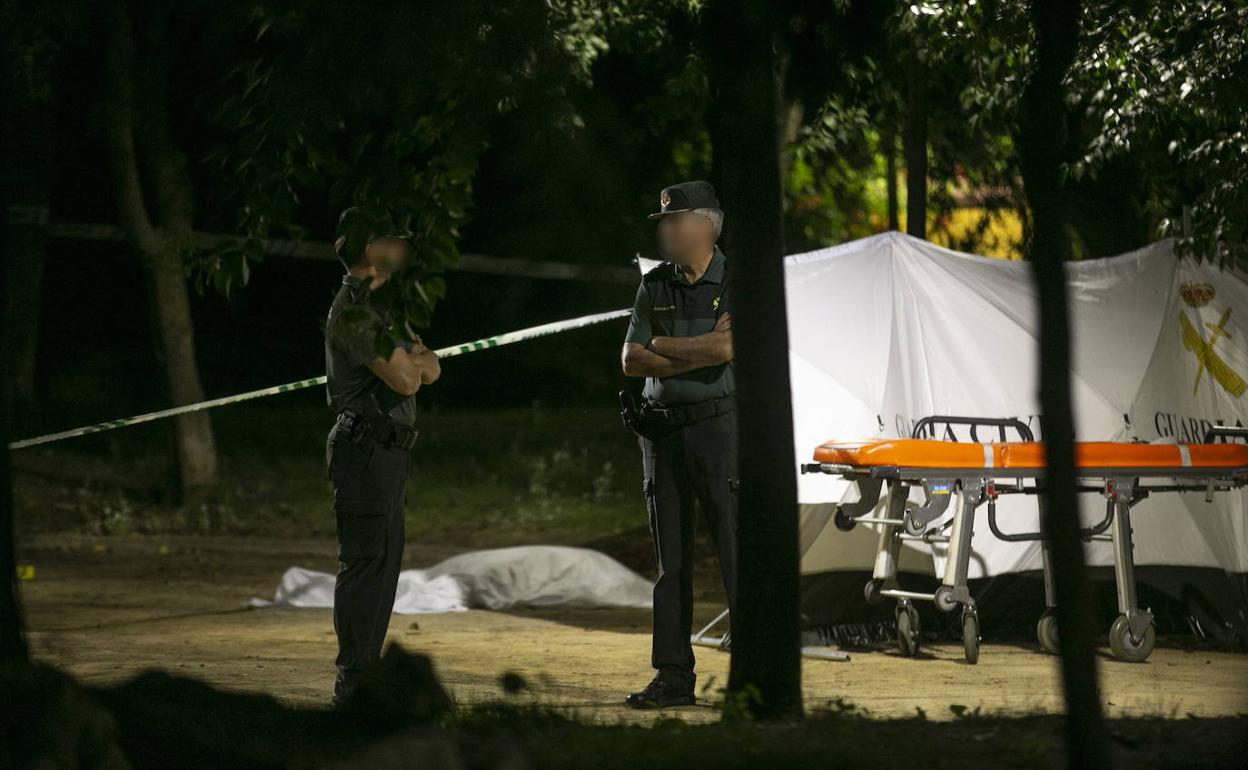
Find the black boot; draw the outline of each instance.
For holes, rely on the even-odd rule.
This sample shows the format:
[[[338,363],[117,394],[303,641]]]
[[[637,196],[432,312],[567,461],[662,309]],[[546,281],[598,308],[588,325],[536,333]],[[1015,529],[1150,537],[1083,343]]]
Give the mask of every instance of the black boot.
[[[696,699],[693,690],[693,682],[680,683],[660,675],[654,678],[643,690],[630,694],[626,699],[626,704],[635,709],[658,709],[679,706],[693,705]]]

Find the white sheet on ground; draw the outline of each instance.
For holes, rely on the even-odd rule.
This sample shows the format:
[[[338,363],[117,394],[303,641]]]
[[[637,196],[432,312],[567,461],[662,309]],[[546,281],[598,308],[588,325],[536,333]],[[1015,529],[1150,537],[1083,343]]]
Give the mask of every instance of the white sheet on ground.
[[[651,607],[652,583],[606,555],[590,549],[555,546],[522,546],[465,553],[445,560],[428,569],[405,570],[400,575],[393,612],[404,614],[451,612],[477,608],[500,610],[518,607],[641,607]],[[333,607],[334,575],[292,566],[283,574],[273,600],[252,599],[251,606],[285,606],[322,608]]]

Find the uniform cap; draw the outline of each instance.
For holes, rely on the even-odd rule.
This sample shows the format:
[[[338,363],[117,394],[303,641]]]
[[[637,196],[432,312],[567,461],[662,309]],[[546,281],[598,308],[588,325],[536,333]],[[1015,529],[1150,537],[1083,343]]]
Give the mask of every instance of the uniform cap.
[[[669,214],[683,212],[701,208],[708,208],[719,209],[720,205],[714,188],[710,183],[700,180],[679,183],[665,188],[660,192],[660,210],[649,215],[649,219],[659,219]]]

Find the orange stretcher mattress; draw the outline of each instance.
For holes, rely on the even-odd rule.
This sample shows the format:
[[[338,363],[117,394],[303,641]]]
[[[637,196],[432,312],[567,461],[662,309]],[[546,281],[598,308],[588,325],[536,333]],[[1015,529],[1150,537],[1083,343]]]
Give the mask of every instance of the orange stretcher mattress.
[[[918,439],[885,439],[866,441],[829,441],[816,448],[814,458],[815,462],[861,468],[887,466],[913,468],[966,469],[991,468],[1023,470],[1045,468],[1045,450],[1043,442],[1010,442],[986,444],[960,443]],[[1075,442],[1076,466],[1082,468],[1235,469],[1248,467],[1248,445],[1223,443],[1211,444],[1151,444],[1116,442]]]

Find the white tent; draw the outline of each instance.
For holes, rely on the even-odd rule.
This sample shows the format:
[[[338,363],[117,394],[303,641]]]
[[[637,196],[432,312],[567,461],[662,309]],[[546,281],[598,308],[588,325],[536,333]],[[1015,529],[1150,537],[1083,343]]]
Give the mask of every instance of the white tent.
[[[1038,336],[1036,298],[1029,265],[954,252],[894,231],[858,241],[786,258],[785,265],[797,461],[809,461],[814,447],[825,440],[909,436],[915,422],[928,414],[1020,418],[1039,436],[1037,380]],[[1077,439],[1199,441],[1208,424],[1248,425],[1248,404],[1243,397],[1248,377],[1248,283],[1241,274],[1175,256],[1172,242],[1166,241],[1117,257],[1068,264],[1072,326],[1073,389]],[[1218,495],[1211,505],[1200,494],[1157,494],[1139,505],[1133,518],[1137,564],[1210,567],[1241,576],[1248,571],[1248,528],[1244,493]],[[799,476],[804,574],[870,570],[876,533],[864,525],[847,534],[829,525],[834,504],[854,494],[843,480],[820,474]],[[1040,569],[1039,544],[995,540],[982,517],[976,524],[970,578]],[[1021,496],[1001,499],[998,518],[1011,531],[1037,529],[1036,502]],[[908,542],[901,569],[930,576],[943,567],[942,550]],[[1092,543],[1086,549],[1090,565],[1112,565],[1109,543]],[[1082,517],[1091,524],[1103,514],[1103,500],[1084,494]],[[941,437],[970,440],[964,431]]]

